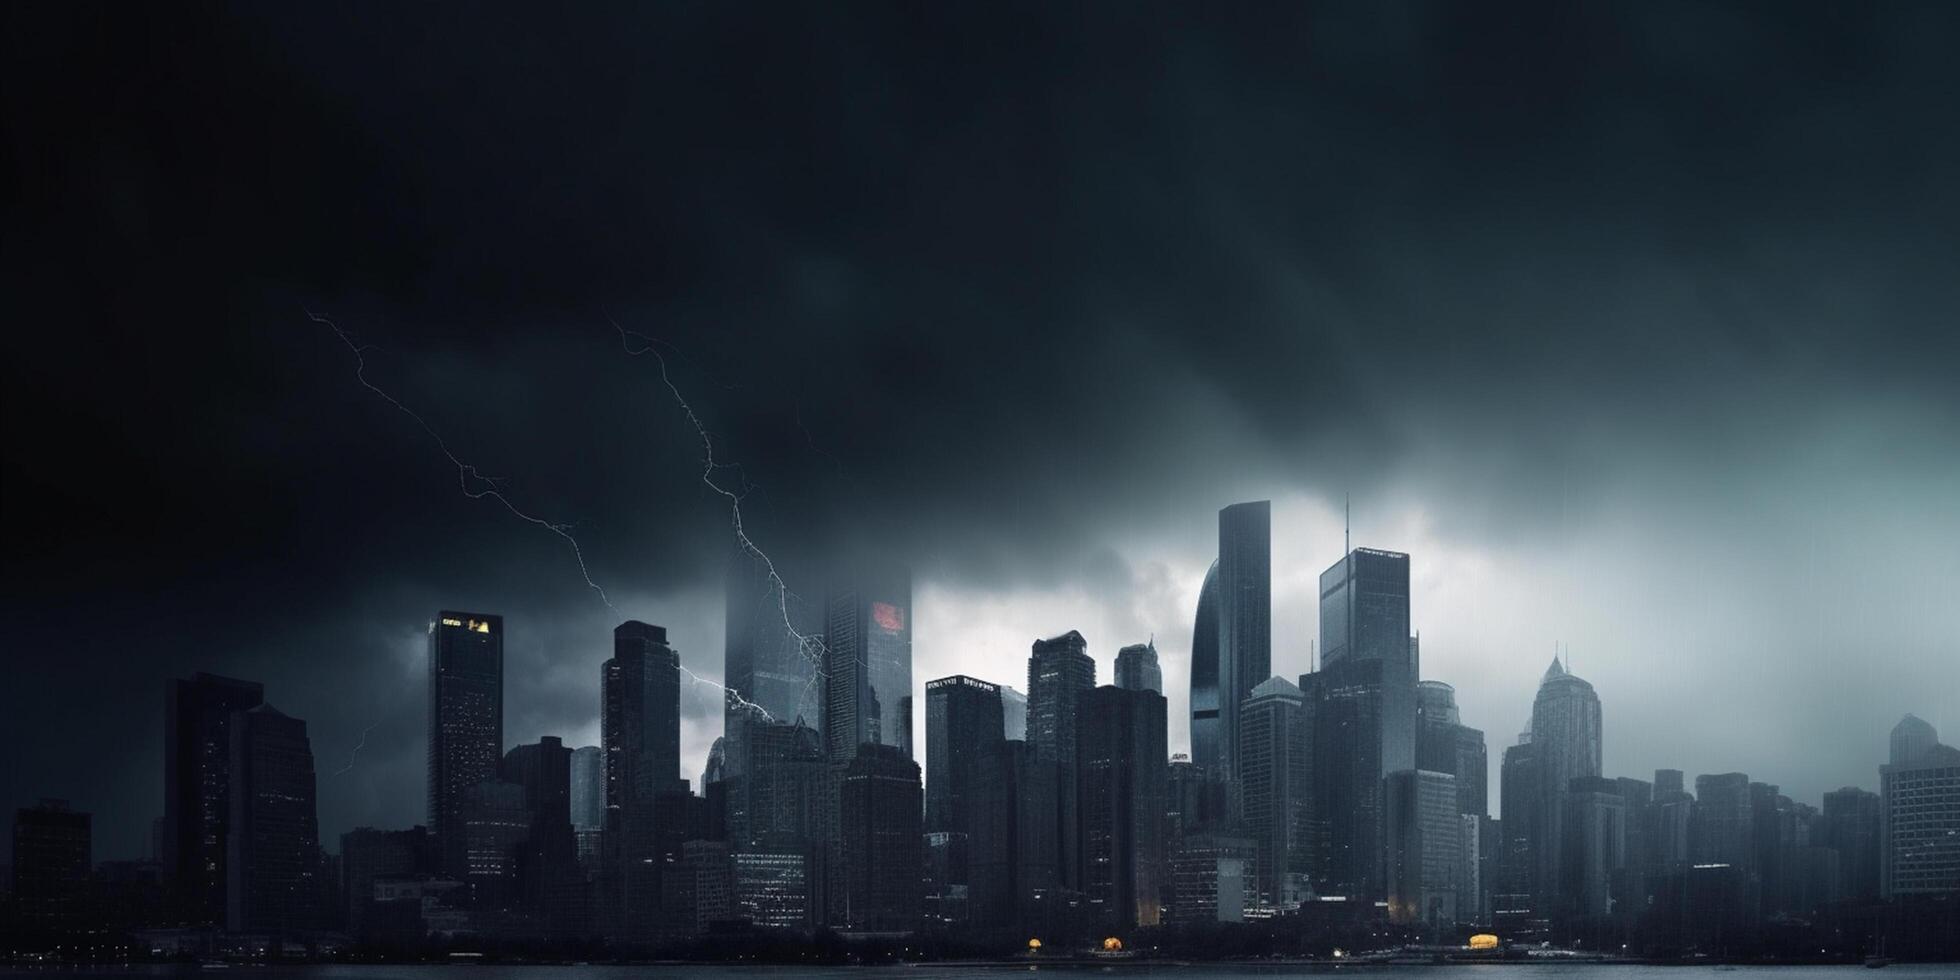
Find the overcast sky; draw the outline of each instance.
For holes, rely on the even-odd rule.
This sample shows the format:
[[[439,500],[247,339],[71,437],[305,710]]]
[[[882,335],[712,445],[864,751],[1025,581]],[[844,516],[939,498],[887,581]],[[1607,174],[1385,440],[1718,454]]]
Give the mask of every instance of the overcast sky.
[[[1603,698],[1608,774],[1745,771],[1808,803],[1844,783],[1874,788],[1888,730],[1908,710],[1960,736],[1960,314],[1960,10],[1949,4],[1291,4],[1260,12],[1181,4],[896,5],[161,7],[14,4],[4,10],[4,507],[5,806],[57,795],[95,812],[98,858],[140,855],[160,805],[165,681],[200,669],[265,681],[270,702],[310,723],[324,836],[423,819],[426,622],[442,606],[506,616],[506,741],[597,741],[599,667],[620,618],[665,624],[691,671],[722,676],[721,571],[733,542],[728,502],[701,483],[701,443],[651,357],[628,357],[612,322],[662,341],[673,380],[710,431],[757,543],[795,563],[835,540],[877,544],[915,571],[915,683],[960,671],[1024,688],[1030,641],[1078,628],[1107,680],[1117,647],[1154,636],[1164,664],[1173,752],[1185,749],[1190,624],[1224,504],[1274,500],[1274,669],[1307,670],[1317,573],[1341,555],[1343,498],[1352,496],[1354,544],[1409,552],[1425,676],[1456,684],[1464,722],[1486,730],[1494,772],[1558,643]],[[563,539],[463,490],[430,434],[357,380],[355,354],[306,310],[332,317],[366,345],[367,380],[413,409],[527,514],[571,525],[603,604]],[[695,779],[721,719],[718,691],[684,691],[684,775]]]

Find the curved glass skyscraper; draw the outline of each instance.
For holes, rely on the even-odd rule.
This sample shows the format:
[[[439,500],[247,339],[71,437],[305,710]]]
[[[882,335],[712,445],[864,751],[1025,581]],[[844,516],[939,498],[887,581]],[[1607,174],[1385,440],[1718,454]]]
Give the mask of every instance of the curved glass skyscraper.
[[[1218,566],[1215,560],[1205,575],[1195,615],[1190,673],[1190,737],[1192,762],[1210,772],[1215,771],[1219,761],[1219,733],[1217,572]]]

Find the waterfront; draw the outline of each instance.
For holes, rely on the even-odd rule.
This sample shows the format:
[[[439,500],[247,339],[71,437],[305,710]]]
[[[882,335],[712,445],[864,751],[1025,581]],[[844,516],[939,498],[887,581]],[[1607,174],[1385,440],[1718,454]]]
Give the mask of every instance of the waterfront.
[[[211,969],[187,965],[159,965],[128,967],[85,967],[5,968],[0,977],[88,977],[94,980],[187,980],[216,977],[232,980],[275,977],[284,980],[609,980],[833,980],[879,972],[915,974],[923,980],[983,980],[1011,973],[1091,974],[1113,978],[1175,975],[1182,980],[1234,980],[1302,974],[1360,974],[1380,980],[1405,977],[1438,980],[1501,980],[1515,976],[1538,980],[1599,975],[1618,980],[1746,980],[1747,976],[1773,973],[1781,980],[1851,980],[1856,977],[1881,977],[1885,980],[1949,980],[1960,973],[1956,963],[1895,964],[1878,974],[1856,965],[1753,966],[1677,965],[1622,963],[1509,963],[1426,965],[1397,965],[1189,964],[1161,962],[1119,964],[1041,964],[985,966],[918,964],[806,967],[785,966],[661,965],[300,965]]]

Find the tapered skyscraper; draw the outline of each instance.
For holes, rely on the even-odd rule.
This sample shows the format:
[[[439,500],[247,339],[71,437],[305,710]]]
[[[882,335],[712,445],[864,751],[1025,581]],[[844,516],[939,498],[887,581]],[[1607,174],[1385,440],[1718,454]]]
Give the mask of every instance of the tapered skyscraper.
[[[1239,713],[1243,701],[1255,685],[1264,681],[1271,674],[1271,525],[1269,500],[1230,505],[1219,512],[1219,553],[1217,562],[1218,680],[1220,703],[1219,749],[1223,772],[1234,779],[1238,772],[1235,758],[1240,738]]]
[[[501,616],[444,610],[429,626],[428,823],[436,838],[442,872],[460,880],[468,870],[465,835],[466,795],[477,783],[496,778],[503,753],[503,627]]]
[[[1218,591],[1217,580],[1218,564],[1215,560],[1208,569],[1199,596],[1194,619],[1189,694],[1191,761],[1211,773],[1219,773],[1220,755],[1220,733]]]
[[[1532,844],[1535,854],[1534,892],[1538,910],[1551,909],[1561,894],[1562,846],[1566,801],[1574,779],[1600,777],[1602,764],[1601,703],[1591,684],[1566,671],[1555,658],[1544,674],[1532,709],[1531,744],[1538,768],[1541,801]],[[1743,797],[1746,806],[1746,776]]]

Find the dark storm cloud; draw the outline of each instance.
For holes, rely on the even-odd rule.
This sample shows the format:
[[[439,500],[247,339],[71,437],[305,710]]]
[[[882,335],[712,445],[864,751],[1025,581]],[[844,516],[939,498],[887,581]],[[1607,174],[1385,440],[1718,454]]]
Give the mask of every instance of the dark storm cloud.
[[[6,643],[12,801],[63,792],[100,811],[105,854],[133,852],[156,802],[161,679],[201,668],[266,679],[272,700],[312,723],[328,831],[419,814],[420,624],[438,606],[495,608],[512,626],[510,741],[591,731],[607,627],[627,614],[672,624],[689,664],[719,677],[718,574],[730,544],[725,503],[699,484],[698,443],[646,358],[626,357],[608,319],[673,344],[673,374],[715,435],[758,537],[793,555],[835,538],[878,540],[950,593],[1076,592],[1124,635],[1190,629],[1175,584],[1207,546],[1209,512],[1246,495],[1421,502],[1450,543],[1532,563],[1595,531],[1660,519],[1720,531],[1789,476],[1792,515],[1736,545],[1774,566],[1793,525],[1878,501],[1935,533],[1948,528],[1959,409],[1951,382],[1960,155],[1952,7],[1299,5],[1259,11],[1128,5],[1000,8],[665,5],[572,8],[9,8],[7,44]],[[571,523],[618,613],[587,590],[563,542],[459,491],[453,470],[412,422],[356,383],[352,354],[302,309],[329,314],[370,344],[368,378],[413,406],[529,513]],[[699,691],[685,702],[696,749],[718,703]],[[370,724],[362,778],[333,775]]]

